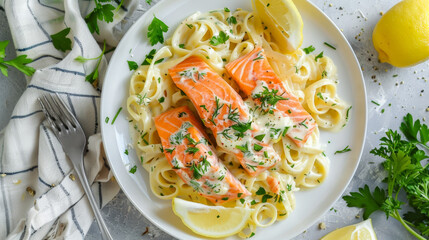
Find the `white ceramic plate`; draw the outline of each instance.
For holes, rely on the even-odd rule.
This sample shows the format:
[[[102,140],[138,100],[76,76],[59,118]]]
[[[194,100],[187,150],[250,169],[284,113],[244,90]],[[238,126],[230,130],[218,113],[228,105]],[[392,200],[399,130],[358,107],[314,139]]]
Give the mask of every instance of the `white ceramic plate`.
[[[138,210],[148,219],[157,226],[172,236],[182,239],[199,239],[200,237],[184,226],[179,218],[175,216],[171,208],[171,201],[158,199],[150,190],[148,173],[141,166],[134,151],[130,151],[129,155],[123,154],[128,144],[132,144],[129,132],[126,108],[126,99],[128,95],[129,80],[132,73],[127,66],[127,60],[142,62],[145,56],[152,48],[149,44],[146,37],[148,25],[152,19],[154,14],[169,26],[169,36],[183,19],[197,11],[202,12],[227,7],[231,9],[242,8],[251,11],[251,0],[245,0],[201,0],[197,1],[187,0],[164,0],[149,9],[130,29],[121,41],[111,59],[104,83],[101,99],[101,119],[108,117],[112,119],[120,107],[124,108],[113,125],[102,122],[102,132],[105,150],[111,167],[116,178],[122,189]],[[326,180],[320,187],[310,190],[296,193],[296,208],[289,218],[266,228],[259,228],[252,239],[286,239],[291,238],[301,233],[317,221],[341,195],[351,179],[358,164],[363,146],[366,130],[366,94],[360,66],[348,42],[339,30],[327,16],[311,3],[304,0],[300,0],[295,3],[300,12],[304,22],[304,42],[302,47],[313,45],[316,49],[315,54],[324,51],[324,55],[331,57],[338,69],[338,75],[340,83],[338,91],[340,96],[353,106],[349,123],[343,130],[337,133],[322,132],[321,141],[326,144],[326,153],[331,160],[330,171]],[[343,149],[350,145],[351,152],[340,154],[333,154],[337,150]],[[138,165],[138,170],[134,175],[128,172],[130,167]],[[324,41],[336,46],[336,51],[323,45]]]

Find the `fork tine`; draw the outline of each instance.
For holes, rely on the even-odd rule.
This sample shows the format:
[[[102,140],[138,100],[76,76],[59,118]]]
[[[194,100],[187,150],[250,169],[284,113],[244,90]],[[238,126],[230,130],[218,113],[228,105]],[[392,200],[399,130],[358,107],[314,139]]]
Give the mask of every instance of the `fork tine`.
[[[44,113],[45,117],[48,121],[51,126],[51,129],[55,131],[53,132],[60,131],[61,131],[60,125],[59,127],[55,122],[55,117],[52,116],[51,113],[54,113],[48,109],[50,109],[50,107],[48,107],[48,103],[45,99],[43,95],[41,98],[39,96],[38,100],[42,108],[42,110]]]
[[[58,94],[59,93],[55,93],[55,97],[54,95],[53,98],[64,114],[64,115],[73,127],[76,128],[79,124],[76,118],[71,112],[70,110]]]
[[[44,103],[45,106],[49,114],[52,118],[53,121],[59,121],[60,119],[58,111],[55,109],[52,103],[48,98],[47,96],[50,96],[47,94],[45,95],[43,95],[42,98],[41,98]]]
[[[60,105],[61,108],[65,114],[65,115],[75,129],[78,126],[80,126],[79,122],[76,118],[76,116],[74,116],[70,110],[64,102],[56,92],[55,94],[58,105]]]
[[[75,128],[75,125],[71,123],[71,122],[67,116],[69,113],[69,111],[65,109],[64,103],[55,96],[54,96],[51,94],[48,95],[48,96],[51,106],[55,109],[59,116],[59,119],[67,130],[74,128]]]

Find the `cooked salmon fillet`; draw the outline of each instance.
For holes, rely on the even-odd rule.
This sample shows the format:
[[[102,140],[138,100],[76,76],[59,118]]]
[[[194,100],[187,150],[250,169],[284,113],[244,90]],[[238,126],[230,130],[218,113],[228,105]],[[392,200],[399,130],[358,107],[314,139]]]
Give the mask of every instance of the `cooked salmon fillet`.
[[[160,115],[155,118],[155,125],[163,147],[165,155],[172,167],[185,183],[191,186],[201,195],[216,204],[220,204],[229,201],[251,195],[251,194],[229,171],[218,159],[204,132],[203,128],[200,122],[188,107],[184,106],[170,110]]]
[[[205,125],[211,130],[216,138],[217,145],[235,155],[245,170],[252,176],[254,176],[276,164],[281,159],[274,150],[272,146],[254,138],[259,129],[253,122],[248,108],[238,93],[214,71],[210,67],[203,59],[195,56],[191,56],[169,70],[170,75],[177,86],[180,89],[188,96],[196,108],[200,117]]]
[[[273,113],[278,112],[284,116],[290,118],[293,124],[288,130],[286,134],[298,147],[302,147],[308,138],[317,126],[316,122],[312,117],[303,107],[296,96],[286,91],[284,86],[271,67],[261,47],[256,47],[254,50],[247,54],[226,65],[226,70],[238,84],[240,88],[246,95],[251,97],[262,106],[266,105],[270,105],[266,98],[262,98],[268,94],[273,96],[273,92],[280,99],[272,106],[264,106]],[[263,90],[257,93],[256,89]]]

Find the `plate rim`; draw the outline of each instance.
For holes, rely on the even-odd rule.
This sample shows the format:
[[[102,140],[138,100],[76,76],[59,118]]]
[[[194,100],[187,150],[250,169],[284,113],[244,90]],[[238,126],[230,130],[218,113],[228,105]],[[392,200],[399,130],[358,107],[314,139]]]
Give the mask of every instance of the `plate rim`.
[[[358,154],[358,158],[351,175],[341,191],[333,198],[337,199],[331,203],[331,206],[336,203],[347,188],[352,180],[361,161],[366,139],[368,123],[368,119],[367,92],[364,78],[360,64],[355,52],[344,34],[332,20],[322,10],[309,0],[305,0],[306,3],[311,5],[316,10],[333,26],[340,35],[343,41],[350,52],[354,61],[358,68],[359,76],[356,76],[360,79],[359,83],[362,84],[363,96],[362,107],[364,108],[364,112],[360,112],[360,114],[364,115],[363,132],[361,141],[357,141],[361,146],[360,150]],[[113,167],[110,168],[118,184],[128,199],[139,212],[147,219],[165,233],[173,237],[178,237],[167,231],[160,222],[153,218],[139,207],[135,199],[131,197],[132,192],[127,189],[119,179],[117,170]],[[117,46],[117,48],[120,46],[124,39],[133,32],[135,28],[139,28],[140,24],[147,15],[154,14],[162,3],[170,0],[161,0],[151,7],[137,19],[124,35]],[[111,60],[115,58],[116,55],[121,54],[116,51],[114,51],[108,65],[105,75],[102,88],[100,102],[100,118],[105,115],[103,99],[106,99],[104,88],[107,86],[106,79],[110,71],[113,71],[111,65]],[[101,124],[101,134],[103,143],[109,142],[106,138],[107,124]],[[324,215],[325,215],[329,208],[314,217],[312,221],[308,224],[307,228],[313,225]],[[113,165],[111,160],[107,144],[103,144],[105,154],[110,166]],[[295,235],[285,237],[288,238],[292,238],[297,236],[306,229],[301,226],[297,226],[298,230]],[[122,98],[120,102],[124,102]],[[153,194],[151,191],[149,194]]]

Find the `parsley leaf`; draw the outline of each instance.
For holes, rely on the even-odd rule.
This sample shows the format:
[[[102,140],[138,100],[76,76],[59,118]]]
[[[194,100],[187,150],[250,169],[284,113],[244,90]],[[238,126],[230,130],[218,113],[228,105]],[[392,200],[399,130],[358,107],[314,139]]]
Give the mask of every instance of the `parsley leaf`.
[[[412,142],[421,143],[424,147],[429,149],[429,145],[428,147],[427,143],[429,140],[429,130],[426,124],[422,124],[421,125],[420,120],[416,120],[413,124],[413,117],[409,113],[404,117],[404,121],[401,124],[400,129],[408,140]],[[420,140],[417,138],[420,137]]]
[[[350,193],[350,196],[343,196],[343,198],[347,203],[347,207],[354,207],[363,208],[364,210],[363,219],[367,219],[374,211],[381,210],[383,204],[386,199],[386,194],[384,190],[377,187],[375,188],[372,194],[367,184],[363,188],[359,188],[359,192],[354,192]]]
[[[145,57],[145,59],[142,64],[143,65],[150,65],[153,59],[155,54],[156,54],[156,49],[152,49]],[[164,59],[162,58],[158,60],[154,63],[157,64],[163,61]]]
[[[259,151],[263,149],[264,148],[260,145],[256,144],[254,144],[254,149],[255,151]]]
[[[53,44],[55,48],[59,50],[64,52],[72,49],[72,41],[68,38],[67,37],[70,31],[70,28],[66,28],[59,32],[50,36],[52,39]]]
[[[316,63],[317,62],[319,58],[323,58],[323,50],[322,52],[318,54],[315,58]]]
[[[315,50],[315,46],[314,48],[311,44],[309,47],[303,49],[303,51],[307,54],[308,54],[314,51]]]
[[[221,31],[218,36],[213,36],[210,40],[210,44],[214,46],[216,46],[220,44],[224,44],[229,38],[228,34],[227,36],[223,31]]]
[[[133,174],[136,172],[137,168],[137,166],[135,165],[128,171]]]
[[[251,129],[251,126],[252,122],[248,121],[250,122],[243,123],[239,122],[236,124],[231,126],[231,128],[238,132],[234,134],[236,135],[236,136],[240,138],[240,137],[244,137],[244,134],[246,131]]]
[[[136,62],[132,61],[127,61],[129,69],[131,70],[129,71],[136,70],[138,68],[138,64]]]
[[[273,196],[268,194],[267,194],[263,195],[263,196],[261,200],[262,204],[263,203],[267,202],[268,199],[273,198]]]
[[[246,143],[247,144],[240,146],[242,145],[237,145],[236,148],[240,150],[240,151],[244,153],[248,153],[249,152],[248,148],[248,144]]]
[[[184,151],[191,154],[194,154],[199,151],[199,148],[195,147],[189,147]]]
[[[91,33],[97,32],[95,33],[99,34],[99,28],[97,22],[97,20],[103,21],[103,20],[108,23],[113,22],[114,10],[116,9],[113,5],[109,4],[102,4],[99,2],[107,2],[103,0],[94,0],[95,4],[95,6],[92,12],[88,14],[85,18],[85,21]]]
[[[154,17],[152,21],[148,27],[148,31],[147,36],[152,46],[158,43],[164,44],[164,39],[163,32],[167,32],[169,27],[163,22],[155,16]]]
[[[266,192],[264,188],[263,187],[259,187],[259,188],[256,192],[255,194],[258,195],[262,195],[266,194]]]
[[[233,16],[231,16],[226,19],[227,23],[231,25],[232,24],[237,24],[237,21],[235,17]]]
[[[0,44],[0,71],[1,71],[3,75],[8,76],[8,66],[10,66],[14,67],[26,75],[29,76],[33,75],[35,71],[35,69],[29,66],[27,66],[27,64],[32,62],[32,59],[27,58],[27,55],[20,55],[15,58],[16,59],[6,60],[3,59],[6,57],[5,50],[5,49],[9,43],[9,41],[1,41]]]
[[[265,134],[260,134],[262,135],[258,135],[253,138],[257,139],[255,140],[262,141],[265,136]]]

